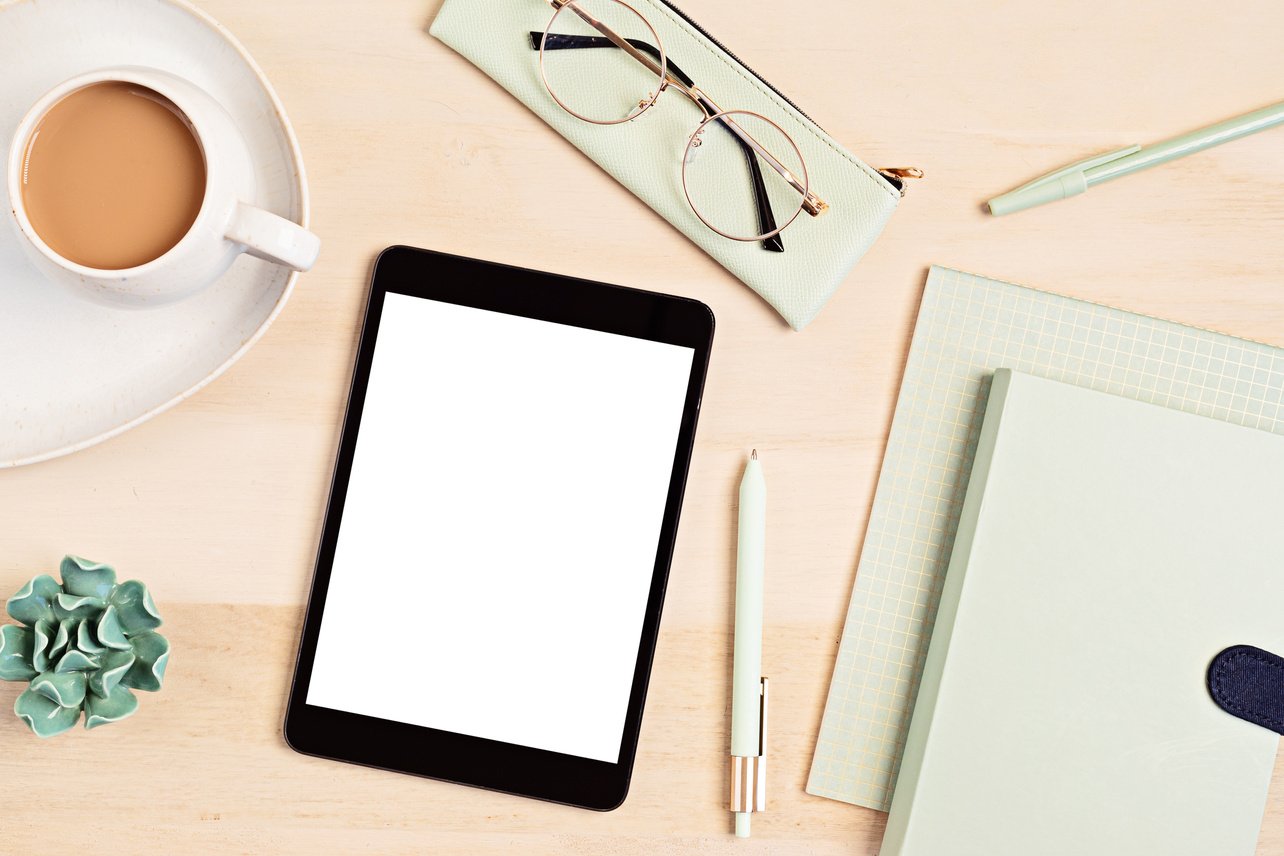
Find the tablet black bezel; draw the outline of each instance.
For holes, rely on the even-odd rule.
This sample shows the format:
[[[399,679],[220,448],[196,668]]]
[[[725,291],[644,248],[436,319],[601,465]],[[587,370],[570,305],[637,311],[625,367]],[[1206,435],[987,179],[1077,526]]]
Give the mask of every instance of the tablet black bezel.
[[[714,319],[708,307],[699,301],[399,246],[386,249],[376,261],[352,381],[284,725],[285,742],[301,753],[599,810],[610,810],[621,804],[627,794],[636,748],[713,335]],[[694,352],[618,760],[611,763],[309,705],[306,700],[384,298],[390,292],[689,347]]]

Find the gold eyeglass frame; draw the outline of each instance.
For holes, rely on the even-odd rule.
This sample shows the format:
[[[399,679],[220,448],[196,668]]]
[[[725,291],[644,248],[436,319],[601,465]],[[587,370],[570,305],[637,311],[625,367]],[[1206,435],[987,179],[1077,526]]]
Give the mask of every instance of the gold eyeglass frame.
[[[638,17],[651,33],[659,58],[659,63],[580,7],[575,0],[548,0],[555,11],[544,31],[539,46],[540,76],[553,101],[572,116],[595,125],[614,125],[632,121],[655,105],[661,93],[670,87],[681,92],[701,110],[704,118],[689,139],[683,153],[682,181],[684,194],[693,212],[711,230],[728,239],[745,242],[757,242],[773,237],[792,224],[803,211],[814,217],[823,214],[830,206],[810,188],[806,162],[796,143],[779,124],[760,114],[747,110],[723,110],[698,87],[688,85],[669,72],[664,47],[658,33],[647,18],[623,0],[601,0],[624,8]],[[715,121],[721,124],[786,181],[801,197],[801,204],[785,222],[769,232],[751,237],[730,234],[710,223],[692,200],[685,169],[692,149],[701,146],[701,136],[708,125]],[[568,9],[653,73],[659,85],[638,102],[637,107],[622,119],[600,120],[580,114],[561,99],[549,81],[545,61],[545,47],[559,16]],[[778,131],[794,150],[801,168],[800,178],[730,117],[736,115],[752,116]]]

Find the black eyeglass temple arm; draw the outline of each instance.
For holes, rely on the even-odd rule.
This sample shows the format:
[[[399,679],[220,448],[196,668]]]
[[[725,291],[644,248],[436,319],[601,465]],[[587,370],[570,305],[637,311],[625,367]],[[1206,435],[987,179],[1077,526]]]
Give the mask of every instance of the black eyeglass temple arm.
[[[616,44],[604,36],[576,36],[550,33],[545,49],[550,50],[589,48],[619,48]],[[646,54],[658,63],[661,58],[658,48],[640,39],[625,39],[630,45]],[[666,68],[676,78],[689,88],[694,86],[692,79],[673,63],[666,58]],[[543,33],[530,31],[531,48],[539,51]]]

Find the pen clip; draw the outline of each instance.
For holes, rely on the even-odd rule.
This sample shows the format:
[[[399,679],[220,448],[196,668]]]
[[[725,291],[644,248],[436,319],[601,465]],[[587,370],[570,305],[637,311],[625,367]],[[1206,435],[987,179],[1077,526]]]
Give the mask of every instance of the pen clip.
[[[765,677],[761,677],[759,724],[759,741],[758,754],[761,758],[765,756],[768,704],[768,679]]]
[[[993,215],[998,216],[1011,213],[1083,193],[1088,187],[1085,171],[1140,151],[1140,146],[1135,144],[1127,147],[1081,160],[1033,180],[1013,190],[989,200],[988,207]]]
[[[1116,159],[1130,155],[1140,151],[1141,146],[1137,143],[1126,147],[1106,153],[1092,156],[1069,165],[1035,179],[1015,189],[1013,193],[1021,192],[1058,181],[1063,177],[1078,172],[1084,172],[1092,168]]]
[[[731,755],[731,791],[730,810],[739,814],[766,810],[766,760],[765,756],[768,696],[768,679],[760,676],[759,727],[758,754],[754,756]]]

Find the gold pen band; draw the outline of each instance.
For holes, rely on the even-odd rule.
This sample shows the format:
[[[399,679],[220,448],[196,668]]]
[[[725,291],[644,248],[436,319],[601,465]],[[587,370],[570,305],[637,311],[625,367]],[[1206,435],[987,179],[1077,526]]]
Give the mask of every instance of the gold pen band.
[[[731,792],[730,811],[735,812],[746,812],[763,811],[766,807],[766,791],[765,787],[766,767],[766,756],[731,756]]]

